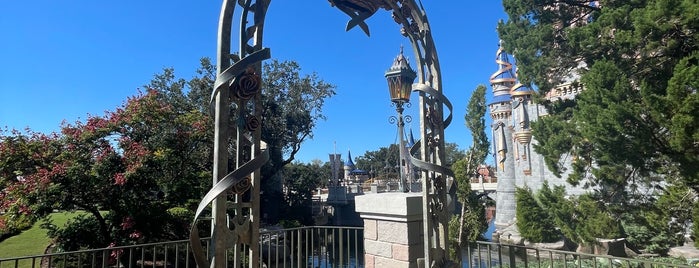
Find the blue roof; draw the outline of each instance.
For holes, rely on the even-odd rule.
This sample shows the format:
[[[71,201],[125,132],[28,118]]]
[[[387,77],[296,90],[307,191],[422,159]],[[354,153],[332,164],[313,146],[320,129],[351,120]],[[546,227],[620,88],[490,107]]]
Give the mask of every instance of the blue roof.
[[[511,96],[508,94],[504,94],[502,95],[496,96],[492,98],[488,104],[488,105],[496,103],[509,102],[511,101]]]
[[[356,166],[355,165],[352,160],[351,152],[348,149],[348,158],[345,163],[345,166],[352,167]]]
[[[359,169],[355,169],[351,171],[350,170],[350,174],[357,175],[363,175],[368,174],[368,172],[364,170]]]

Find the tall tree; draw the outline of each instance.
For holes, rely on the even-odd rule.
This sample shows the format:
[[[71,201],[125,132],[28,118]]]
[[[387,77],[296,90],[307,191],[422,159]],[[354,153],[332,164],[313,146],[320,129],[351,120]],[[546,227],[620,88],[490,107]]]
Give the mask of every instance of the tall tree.
[[[555,174],[571,171],[567,181],[596,189],[593,198],[605,205],[595,208],[599,217],[638,219],[629,215],[635,212],[644,195],[662,194],[663,188],[681,184],[699,193],[699,112],[699,13],[699,2],[688,0],[591,1],[572,1],[504,0],[503,4],[509,19],[498,24],[498,31],[504,42],[505,49],[516,55],[518,69],[518,78],[524,83],[539,89],[539,98],[547,107],[551,115],[540,119],[532,124],[533,134],[539,143],[533,147],[545,157],[548,166]],[[584,89],[574,100],[546,102],[543,97],[557,85],[569,82],[582,85]],[[570,171],[560,163],[565,156],[572,156],[574,161]],[[662,191],[640,194],[639,189],[654,189],[658,187]],[[667,178],[679,178],[677,184]]]
[[[470,131],[473,141],[472,145],[469,149],[464,157],[454,163],[452,167],[458,187],[457,195],[458,201],[462,204],[460,214],[455,216],[450,225],[454,225],[453,229],[457,229],[453,233],[456,237],[456,243],[460,246],[467,242],[481,238],[482,233],[487,229],[487,223],[485,217],[484,203],[480,199],[478,195],[471,190],[470,185],[471,179],[478,176],[477,171],[479,165],[483,164],[487,156],[490,145],[485,132],[485,115],[486,111],[485,98],[486,87],[480,84],[473,92],[469,101],[465,117],[465,124]]]
[[[356,157],[356,159],[352,159],[357,166],[358,169],[362,169],[368,171],[372,171],[377,175],[382,175],[397,179],[398,166],[399,152],[399,146],[396,144],[391,144],[387,147],[381,147],[377,150],[373,151],[367,151],[361,156]]]
[[[278,219],[279,209],[282,204],[282,186],[284,182],[279,175],[284,166],[293,161],[303,142],[312,137],[314,128],[317,122],[325,119],[322,108],[326,99],[335,95],[335,86],[326,82],[315,73],[302,74],[300,65],[294,61],[283,61],[273,60],[263,64],[262,104],[264,108],[262,114],[262,140],[267,143],[270,154],[270,159],[261,170],[263,181],[261,198],[267,205],[263,207],[262,215],[267,215],[266,220],[274,222]],[[164,69],[163,73],[156,75],[148,87],[165,93],[164,96],[179,96],[171,99],[175,103],[183,103],[183,110],[194,109],[207,113],[211,112],[211,102],[210,98],[216,76],[215,67],[208,58],[201,58],[195,77],[187,81],[176,78],[170,68]],[[210,120],[206,126],[213,127]],[[181,92],[187,95],[174,94]]]
[[[33,132],[29,130],[24,132],[13,130],[0,132],[0,209],[3,213],[0,217],[0,240],[32,226],[34,222],[38,217],[51,211],[51,205],[40,201],[42,192],[46,191],[49,186],[46,181],[54,174],[65,172],[65,166],[53,167],[53,160],[60,155],[64,148],[57,134],[46,134]]]
[[[543,141],[536,150],[544,153],[552,170],[560,172],[560,167],[551,166],[564,154],[571,153],[579,160],[573,170],[572,183],[594,176],[593,185],[602,185],[611,182],[650,180],[658,173],[670,176],[681,176],[690,188],[699,191],[699,119],[699,96],[696,89],[699,85],[699,15],[695,12],[699,7],[696,1],[643,0],[639,1],[566,1],[504,0],[503,4],[508,15],[508,21],[499,23],[498,30],[507,50],[513,52],[517,59],[519,79],[528,84],[536,84],[542,96],[567,79],[579,77],[585,89],[575,101],[573,106],[549,104],[552,114],[562,113],[566,116],[546,117],[533,124],[534,134],[538,141]],[[552,131],[548,126],[565,126],[566,131]],[[563,150],[555,147],[562,143],[567,143]]]
[[[85,211],[87,213],[70,222],[63,229],[48,223],[49,235],[65,250],[73,250],[152,241],[184,239],[183,229],[172,224],[177,216],[170,213],[172,209],[179,208],[186,209],[192,199],[198,199],[208,187],[207,160],[206,150],[197,149],[211,147],[204,123],[207,119],[199,111],[181,112],[166,100],[173,99],[153,90],[128,99],[121,107],[100,116],[89,116],[84,122],[80,121],[62,126],[60,135],[53,135],[50,139],[41,135],[32,135],[27,147],[13,141],[26,139],[21,134],[3,140],[2,148],[11,148],[18,153],[27,151],[16,148],[36,148],[37,152],[18,162],[4,156],[2,161],[9,160],[12,165],[3,165],[2,174],[16,173],[25,182],[21,192],[10,191],[11,197],[3,200],[13,201],[32,200],[33,206],[46,209],[18,210],[21,214],[33,213],[35,217],[43,218],[53,209]],[[12,202],[1,203],[2,209],[22,208],[22,202]],[[28,164],[33,165],[43,163],[30,169],[26,168]],[[15,193],[25,197],[15,200]]]
[[[278,199],[283,182],[278,174],[284,166],[292,162],[304,141],[313,137],[313,130],[318,120],[322,120],[326,118],[322,111],[325,100],[335,94],[335,86],[324,81],[315,73],[302,75],[300,66],[295,61],[283,61],[273,60],[263,65],[262,104],[264,108],[262,115],[262,140],[267,143],[270,154],[270,159],[261,170],[263,181],[263,199],[269,205],[264,208],[271,221],[276,221],[275,216],[278,214],[273,204],[280,204]]]
[[[315,164],[307,164],[294,162],[284,167],[283,173],[285,189],[284,194],[285,204],[283,212],[283,219],[291,221],[297,221],[304,225],[313,225],[312,210],[312,199],[313,192],[321,183],[321,181],[326,180],[330,175],[324,171],[321,165]]]

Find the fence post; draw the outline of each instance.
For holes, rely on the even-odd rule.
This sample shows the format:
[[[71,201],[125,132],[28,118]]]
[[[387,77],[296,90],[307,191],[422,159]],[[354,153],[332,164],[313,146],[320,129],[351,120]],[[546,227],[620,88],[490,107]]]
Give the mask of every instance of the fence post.
[[[363,220],[364,225],[365,268],[384,267],[403,267],[418,268],[418,258],[424,258],[424,238],[422,216],[422,193],[382,193],[380,194],[368,194],[355,197],[355,209]]]

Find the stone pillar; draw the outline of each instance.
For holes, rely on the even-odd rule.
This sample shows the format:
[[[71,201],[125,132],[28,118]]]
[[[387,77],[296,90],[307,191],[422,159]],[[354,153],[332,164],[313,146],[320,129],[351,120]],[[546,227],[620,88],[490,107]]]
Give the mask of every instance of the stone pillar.
[[[364,234],[365,268],[395,268],[402,267],[418,268],[418,258],[424,258],[424,238],[422,220],[422,193],[381,193],[379,194],[368,194],[355,197],[355,208],[364,222]]]

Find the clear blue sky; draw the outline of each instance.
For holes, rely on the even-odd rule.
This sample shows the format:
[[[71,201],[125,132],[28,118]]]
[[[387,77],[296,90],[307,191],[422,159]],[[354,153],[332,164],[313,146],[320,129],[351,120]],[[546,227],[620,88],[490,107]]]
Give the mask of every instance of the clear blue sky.
[[[188,79],[192,77],[201,57],[215,58],[217,25],[221,2],[212,0],[136,1],[37,0],[33,1],[5,1],[0,11],[0,127],[23,129],[27,127],[38,132],[58,131],[62,121],[72,122],[85,119],[88,114],[101,115],[107,110],[114,110],[165,67],[174,67],[177,76]],[[321,78],[337,86],[337,95],[326,102],[324,110],[328,120],[317,123],[314,138],[304,143],[296,159],[306,162],[316,159],[326,161],[335,148],[345,158],[349,149],[354,157],[397,141],[396,126],[389,124],[388,117],[396,112],[390,104],[384,74],[402,45],[410,47],[409,41],[400,35],[398,26],[387,11],[380,10],[368,20],[372,36],[368,37],[357,28],[345,33],[344,28],[349,18],[324,0],[312,1],[273,0],[270,6],[265,26],[264,45],[271,48],[272,57],[282,60],[297,60],[305,73],[317,72]],[[498,21],[506,18],[500,1],[452,1],[424,0],[423,4],[427,12],[441,65],[444,93],[454,105],[454,121],[446,130],[446,141],[458,144],[461,149],[469,148],[471,139],[463,119],[470,94],[480,83],[488,86],[488,77],[498,69],[494,61],[498,40],[495,28]],[[418,136],[419,129],[417,104],[405,111],[413,116],[412,126]],[[406,55],[414,66],[413,56],[407,48]]]

